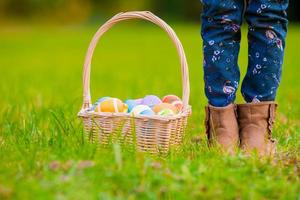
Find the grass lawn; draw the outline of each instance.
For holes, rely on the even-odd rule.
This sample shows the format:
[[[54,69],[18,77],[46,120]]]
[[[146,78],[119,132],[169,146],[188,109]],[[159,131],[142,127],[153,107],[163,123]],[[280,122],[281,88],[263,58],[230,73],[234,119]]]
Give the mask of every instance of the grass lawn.
[[[0,32],[0,144],[0,199],[158,199],[300,199],[300,88],[299,67],[300,26],[291,25],[289,30],[282,83],[278,94],[279,110],[274,135],[278,142],[278,154],[274,160],[260,160],[256,157],[246,158],[241,154],[232,157],[224,155],[214,149],[207,149],[203,123],[206,101],[203,89],[202,52],[198,25],[171,24],[182,41],[189,63],[191,91],[190,103],[193,107],[193,114],[190,120],[184,143],[181,150],[164,157],[158,157],[131,151],[114,144],[109,148],[97,148],[85,140],[81,122],[76,116],[82,104],[82,66],[88,45],[98,25],[59,27],[33,26],[21,26],[1,27]],[[156,94],[160,96],[171,93],[181,95],[181,84],[179,63],[175,49],[168,37],[158,28],[145,24],[125,23],[112,29],[101,41],[95,53],[92,68],[92,96],[93,100],[103,96],[114,96],[122,99],[142,97],[147,94]],[[239,61],[243,77],[247,64],[247,47],[244,33]],[[243,102],[240,93],[237,102]]]

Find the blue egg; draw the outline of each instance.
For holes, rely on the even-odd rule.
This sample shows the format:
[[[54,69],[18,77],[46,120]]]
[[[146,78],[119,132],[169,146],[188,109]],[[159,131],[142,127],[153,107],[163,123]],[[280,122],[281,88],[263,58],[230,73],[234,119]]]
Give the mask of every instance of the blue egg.
[[[128,108],[128,113],[130,113],[134,107],[137,107],[135,106],[140,105],[140,102],[136,100],[132,99],[129,99],[127,100],[123,103],[127,104]]]
[[[146,110],[140,113],[142,115],[154,115],[155,114],[153,110],[149,109],[150,110]]]

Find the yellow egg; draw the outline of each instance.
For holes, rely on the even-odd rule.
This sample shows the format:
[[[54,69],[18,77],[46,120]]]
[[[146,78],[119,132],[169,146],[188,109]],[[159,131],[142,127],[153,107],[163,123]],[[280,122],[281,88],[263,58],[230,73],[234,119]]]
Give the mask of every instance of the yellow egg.
[[[95,112],[103,112],[118,113],[122,113],[127,112],[128,106],[121,101],[120,99],[114,98],[109,98],[103,101],[95,108]]]

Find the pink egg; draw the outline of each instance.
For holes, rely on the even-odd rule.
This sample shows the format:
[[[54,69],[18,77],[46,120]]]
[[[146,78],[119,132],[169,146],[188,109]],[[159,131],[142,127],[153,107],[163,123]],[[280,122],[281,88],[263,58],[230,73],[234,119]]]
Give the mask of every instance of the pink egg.
[[[180,100],[176,101],[173,101],[171,104],[175,106],[178,110],[178,111],[182,111],[183,107],[183,102]]]
[[[179,97],[175,95],[165,95],[167,96],[163,97],[162,101],[165,103],[169,103],[173,105],[180,111],[181,111],[183,107],[183,103]]]
[[[167,96],[163,97],[162,102],[167,103],[171,103],[175,101],[181,101],[181,100],[178,96],[174,95],[165,95]]]

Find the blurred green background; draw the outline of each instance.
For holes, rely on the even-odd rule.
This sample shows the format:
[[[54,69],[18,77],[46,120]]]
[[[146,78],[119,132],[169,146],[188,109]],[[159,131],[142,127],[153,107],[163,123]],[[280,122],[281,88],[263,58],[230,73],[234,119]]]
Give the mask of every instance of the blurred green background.
[[[149,10],[166,19],[198,21],[200,17],[201,5],[200,0],[192,0],[188,1],[184,0],[0,0],[0,22],[4,23],[18,21],[42,22],[63,23],[75,23],[88,22],[110,16],[118,12],[132,10]],[[291,21],[300,21],[300,15],[297,9],[299,8],[300,2],[296,0],[290,0],[289,17]]]
[[[262,160],[256,157],[248,158],[239,153],[235,156],[225,155],[213,149],[208,149],[204,127],[204,107],[207,103],[204,93],[202,62],[202,43],[200,34],[201,1],[172,0],[0,0],[0,160],[0,199],[167,199],[300,199],[300,97],[299,61],[300,29],[296,8],[299,8],[299,0],[291,1],[289,16],[291,21],[287,41],[282,82],[278,95],[279,111],[273,135],[278,142],[278,154],[274,160]],[[81,107],[82,99],[82,67],[88,44],[99,26],[116,13],[129,10],[149,10],[164,19],[175,31],[183,44],[189,65],[191,91],[190,100],[193,110],[182,148],[166,157],[157,157],[130,151],[124,147],[121,151],[117,145],[112,148],[97,148],[85,140],[81,122],[76,115]],[[181,84],[179,62],[175,49],[167,35],[157,27],[149,23],[139,23],[125,22],[111,29],[100,41],[94,55],[91,78],[92,100],[105,96],[120,97],[123,101],[127,98],[138,98],[148,94],[155,94],[161,97],[169,93],[181,95]],[[243,26],[243,35],[239,63],[243,77],[247,68],[247,47],[246,26]],[[88,161],[91,166],[78,167],[82,161]],[[239,92],[237,102],[243,102]]]

